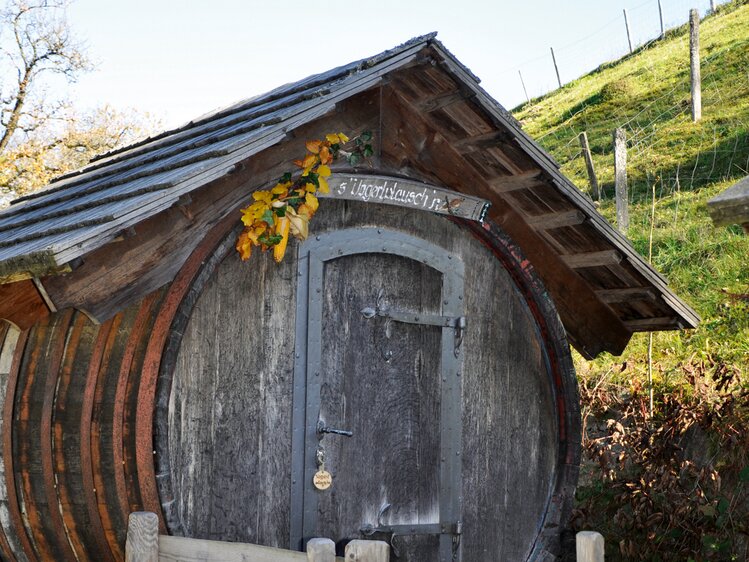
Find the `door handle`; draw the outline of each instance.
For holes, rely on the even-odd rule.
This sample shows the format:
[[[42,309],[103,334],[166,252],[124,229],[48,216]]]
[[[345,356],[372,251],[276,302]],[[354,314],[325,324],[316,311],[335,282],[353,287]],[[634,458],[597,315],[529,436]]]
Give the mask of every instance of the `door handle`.
[[[332,434],[344,436],[349,437],[353,437],[353,432],[346,430],[333,428],[325,425],[325,424],[321,419],[317,426],[317,433],[321,436],[325,434]]]

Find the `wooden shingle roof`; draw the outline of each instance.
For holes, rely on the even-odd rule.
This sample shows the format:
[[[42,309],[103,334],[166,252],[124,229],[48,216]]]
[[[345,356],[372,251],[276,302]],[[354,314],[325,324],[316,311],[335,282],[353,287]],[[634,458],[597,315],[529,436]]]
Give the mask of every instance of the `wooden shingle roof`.
[[[487,198],[493,203],[489,216],[509,233],[531,260],[553,297],[573,343],[589,357],[606,350],[618,353],[634,331],[696,327],[699,317],[667,287],[667,283],[596,210],[591,201],[560,173],[557,162],[524,133],[517,121],[479,86],[479,80],[430,34],[378,55],[313,76],[205,116],[179,128],[95,160],[85,168],[54,181],[47,189],[20,198],[0,214],[0,276],[5,282],[46,276],[59,293],[66,280],[55,275],[76,269],[76,262],[118,240],[128,231],[176,206],[189,203],[191,195],[252,163],[268,151],[279,150],[298,128],[329,118],[341,105],[366,96],[376,107],[379,125],[377,171],[407,176]],[[592,344],[600,330],[594,321],[581,320],[575,316],[600,313],[610,319],[617,335]],[[249,195],[246,191],[225,199],[215,210],[218,220],[233,211]],[[87,310],[98,321],[114,313],[111,304],[97,312],[92,303]],[[143,285],[152,289],[169,278],[162,276]],[[79,305],[87,297],[79,295],[62,303]],[[107,302],[126,302],[125,297]]]

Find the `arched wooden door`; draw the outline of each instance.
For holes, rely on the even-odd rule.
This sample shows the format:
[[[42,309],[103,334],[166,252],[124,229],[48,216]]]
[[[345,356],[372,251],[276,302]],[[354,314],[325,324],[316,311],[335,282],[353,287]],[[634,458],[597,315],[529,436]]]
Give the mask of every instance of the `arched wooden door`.
[[[364,535],[390,540],[399,555],[415,560],[460,560],[461,432],[461,347],[467,320],[463,314],[463,260],[421,238],[383,227],[334,230],[307,241],[299,248],[299,268],[293,434],[292,546],[321,535],[341,542]]]

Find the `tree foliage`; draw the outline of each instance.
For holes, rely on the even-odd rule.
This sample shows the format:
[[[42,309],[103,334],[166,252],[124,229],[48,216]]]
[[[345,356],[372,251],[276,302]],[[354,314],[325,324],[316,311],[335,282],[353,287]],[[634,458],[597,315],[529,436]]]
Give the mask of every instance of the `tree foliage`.
[[[53,125],[40,126],[25,142],[14,143],[0,155],[0,188],[6,200],[39,189],[56,177],[84,166],[95,156],[139,140],[155,128],[155,123],[148,116],[133,111],[129,112],[117,111],[107,105],[86,113],[77,113],[68,108]]]
[[[0,207],[16,196],[42,187],[55,177],[85,165],[92,157],[135,141],[155,128],[155,123],[146,116],[135,112],[124,112],[105,106],[92,111],[79,112],[61,93],[59,78],[71,83],[83,72],[90,70],[92,66],[80,42],[72,31],[66,19],[67,0],[7,0],[0,12]],[[49,95],[53,85],[55,95]]]

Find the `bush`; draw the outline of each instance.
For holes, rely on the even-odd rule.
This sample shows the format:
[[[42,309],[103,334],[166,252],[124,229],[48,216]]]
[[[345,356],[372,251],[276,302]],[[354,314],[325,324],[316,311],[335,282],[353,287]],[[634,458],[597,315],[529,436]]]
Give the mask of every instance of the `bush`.
[[[683,364],[682,370],[690,385],[680,389],[664,389],[657,394],[654,417],[649,416],[649,398],[645,388],[636,383],[626,391],[589,380],[580,381],[585,426],[584,451],[588,461],[582,469],[586,477],[578,489],[578,504],[572,518],[575,530],[597,530],[605,536],[608,560],[705,560],[749,560],[749,389],[742,387],[738,370],[709,358],[696,364]]]

